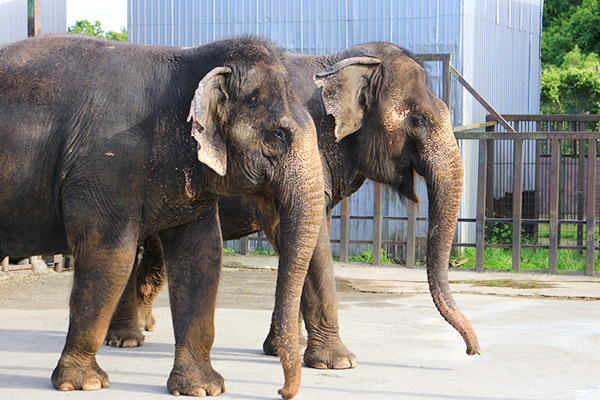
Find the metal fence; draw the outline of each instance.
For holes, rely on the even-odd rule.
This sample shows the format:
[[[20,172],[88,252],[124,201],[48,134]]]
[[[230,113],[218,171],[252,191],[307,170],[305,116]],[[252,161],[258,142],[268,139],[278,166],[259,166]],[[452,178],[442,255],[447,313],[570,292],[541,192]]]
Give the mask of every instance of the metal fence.
[[[476,243],[454,242],[454,248],[472,247],[476,249],[476,271],[485,271],[485,248],[512,249],[512,270],[520,271],[522,249],[546,250],[548,254],[548,273],[555,274],[559,271],[558,252],[565,250],[585,253],[585,275],[594,275],[595,251],[600,249],[597,238],[599,218],[598,184],[597,141],[600,137],[598,129],[600,115],[503,115],[512,129],[508,132],[497,124],[494,117],[489,116],[485,131],[456,132],[457,139],[479,141],[478,196],[476,218],[461,218],[458,223],[476,223]],[[374,184],[373,216],[352,215],[348,199],[342,200],[340,216],[341,226],[339,237],[331,237],[331,243],[340,245],[340,261],[349,261],[349,246],[353,244],[372,245],[373,265],[381,265],[381,250],[386,246],[405,246],[405,265],[415,265],[415,254],[418,248],[426,246],[425,238],[418,238],[415,233],[416,222],[426,222],[427,218],[418,216],[413,202],[407,202],[407,217],[382,216],[382,184]],[[370,220],[373,225],[373,238],[368,240],[351,238],[349,234],[350,219]],[[403,221],[407,226],[404,240],[394,240],[383,235],[382,224],[391,221]],[[494,235],[494,227],[507,230],[510,241],[501,242]],[[246,253],[248,237],[241,247],[241,252]],[[250,240],[267,240],[263,238],[250,238]]]

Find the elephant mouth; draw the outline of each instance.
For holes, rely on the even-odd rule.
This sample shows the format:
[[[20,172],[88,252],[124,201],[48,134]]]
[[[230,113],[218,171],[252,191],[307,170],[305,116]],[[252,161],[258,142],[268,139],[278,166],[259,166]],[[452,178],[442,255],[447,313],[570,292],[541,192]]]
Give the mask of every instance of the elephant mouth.
[[[409,168],[402,171],[400,183],[396,185],[396,189],[401,198],[405,198],[419,204],[420,200],[416,192],[416,174],[415,169]]]

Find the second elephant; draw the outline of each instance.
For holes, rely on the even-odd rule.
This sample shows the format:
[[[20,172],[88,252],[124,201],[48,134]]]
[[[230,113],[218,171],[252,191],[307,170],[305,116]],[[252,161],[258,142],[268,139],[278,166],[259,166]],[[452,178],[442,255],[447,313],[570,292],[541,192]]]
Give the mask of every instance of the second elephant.
[[[356,46],[335,54],[323,56],[287,54],[284,63],[291,77],[295,91],[308,109],[317,127],[325,184],[326,219],[322,224],[319,239],[311,260],[302,296],[302,311],[308,334],[308,341],[304,359],[306,365],[318,368],[347,368],[355,366],[355,357],[340,340],[334,279],[329,240],[331,213],[334,206],[357,190],[367,178],[394,187],[400,196],[418,202],[414,186],[414,173],[423,175],[427,186],[429,202],[429,219],[427,249],[427,272],[431,296],[440,313],[463,337],[469,355],[480,354],[480,349],[474,329],[455,303],[450,292],[447,271],[450,252],[462,195],[463,166],[446,105],[427,88],[425,71],[410,53],[390,43],[371,43]],[[277,250],[281,245],[278,219],[273,203],[256,201],[252,197],[240,196],[220,199],[219,209],[224,240],[230,240],[263,230]],[[164,282],[160,248],[148,240],[138,276],[137,288],[140,326],[146,330],[153,330],[155,321],[151,313],[152,302]],[[266,353],[275,354],[274,325],[263,346]]]

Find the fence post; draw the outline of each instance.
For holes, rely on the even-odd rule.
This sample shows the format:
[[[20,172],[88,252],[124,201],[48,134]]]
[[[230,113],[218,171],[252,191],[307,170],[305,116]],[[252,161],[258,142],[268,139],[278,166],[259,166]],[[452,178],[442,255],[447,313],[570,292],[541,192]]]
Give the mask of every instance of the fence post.
[[[243,236],[245,237],[240,238],[239,242],[240,244],[240,254],[243,255],[247,255],[249,252],[249,237],[247,236]]]
[[[578,173],[577,182],[578,186],[577,191],[577,220],[584,220],[584,212],[585,184],[584,182],[585,178],[585,149],[586,141],[580,139],[578,142]],[[584,228],[583,225],[577,225],[577,246],[583,246],[583,232]],[[585,131],[585,123],[581,122],[576,124],[576,131]],[[591,141],[588,141],[591,146]]]
[[[485,218],[486,196],[486,185],[487,181],[486,177],[487,169],[487,151],[488,147],[487,140],[480,138],[479,143],[478,178],[476,222],[476,272],[484,272],[485,233]]]
[[[28,0],[28,37],[33,37],[42,35],[41,22],[41,0]]]
[[[586,276],[593,276],[595,268],[595,219],[596,197],[596,189],[597,185],[596,178],[596,145],[597,141],[591,138],[588,142],[588,160],[587,183],[587,199],[586,222]]]
[[[411,267],[415,267],[415,260],[416,238],[416,203],[408,200],[406,205],[407,211],[407,224],[406,239],[407,243],[406,248],[406,266]]]
[[[54,270],[56,272],[62,272],[63,268],[63,256],[62,254],[58,254],[53,256]]]
[[[373,247],[372,251],[373,257],[373,266],[381,266],[382,233],[382,184],[374,182],[374,206],[373,229]]]
[[[349,231],[350,227],[349,210],[349,197],[346,197],[341,201],[340,210],[340,261],[346,263],[349,261]]]
[[[521,247],[522,208],[523,167],[523,139],[514,139],[513,166],[513,230],[512,253],[512,270],[516,272],[520,271]]]
[[[2,267],[2,271],[5,272],[9,272],[9,257],[5,257],[2,261],[1,263]]]
[[[559,205],[560,166],[561,162],[560,139],[551,139],[551,146],[550,174],[549,178],[550,182],[549,205],[549,274],[557,274],[557,255],[559,239],[558,219]]]
[[[451,106],[451,99],[451,71],[450,66],[451,68],[452,55],[448,54],[446,58],[444,58],[443,63],[443,72],[442,70],[443,78],[443,100],[449,110]]]
[[[494,188],[495,172],[496,168],[495,163],[496,157],[495,153],[496,145],[496,140],[486,140],[486,146],[487,150],[486,159],[486,177],[485,186],[486,184],[485,199],[484,214],[485,216],[487,211],[492,213],[491,217],[494,217]],[[488,226],[484,225],[484,234],[488,237],[490,237],[492,232],[493,226]],[[490,127],[486,127],[486,132],[496,132],[496,126],[492,126]],[[489,114],[486,119],[486,122],[494,120]]]

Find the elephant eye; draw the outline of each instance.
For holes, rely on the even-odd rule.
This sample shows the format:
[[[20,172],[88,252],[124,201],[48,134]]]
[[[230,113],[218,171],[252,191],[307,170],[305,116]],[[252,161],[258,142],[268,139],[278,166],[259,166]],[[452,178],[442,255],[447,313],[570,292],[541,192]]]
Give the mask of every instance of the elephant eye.
[[[425,128],[429,127],[430,123],[429,119],[426,115],[422,114],[418,114],[411,117],[413,125],[416,127],[420,127]]]
[[[283,130],[279,129],[276,129],[272,131],[268,134],[272,137],[272,139],[276,140],[285,141],[285,134]]]
[[[277,157],[285,152],[287,147],[286,132],[282,129],[275,129],[266,132],[264,137],[263,148],[263,154],[270,158]]]

